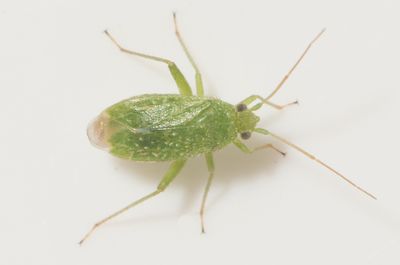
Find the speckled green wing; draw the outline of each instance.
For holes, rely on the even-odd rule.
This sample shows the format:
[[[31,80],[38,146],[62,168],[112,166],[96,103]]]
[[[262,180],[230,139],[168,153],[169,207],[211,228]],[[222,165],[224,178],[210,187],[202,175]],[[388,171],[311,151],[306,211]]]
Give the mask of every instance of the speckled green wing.
[[[233,106],[220,100],[216,99],[191,96],[150,94],[134,97],[120,102],[106,109],[112,131],[108,141],[111,153],[119,157],[139,161],[171,161],[217,150],[230,143],[237,135],[235,123],[236,113]]]

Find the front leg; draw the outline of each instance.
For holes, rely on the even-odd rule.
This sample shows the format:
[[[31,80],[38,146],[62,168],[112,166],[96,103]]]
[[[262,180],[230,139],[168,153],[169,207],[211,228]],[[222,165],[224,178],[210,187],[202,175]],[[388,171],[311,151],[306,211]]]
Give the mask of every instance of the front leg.
[[[247,106],[253,102],[258,99],[259,101],[260,99],[261,103],[259,103],[250,108],[253,112],[254,111],[262,107],[264,104],[272,107],[278,110],[281,110],[285,108],[286,107],[296,104],[298,104],[298,102],[297,100],[283,105],[279,105],[271,102],[258,95],[252,95],[241,101],[241,105],[242,104],[248,105]]]
[[[250,148],[238,139],[235,139],[233,142],[235,146],[239,148],[242,151],[246,153],[250,154],[254,152],[262,149],[266,149],[270,148],[279,153],[283,156],[287,155],[286,154],[285,152],[281,151],[273,146],[272,144],[266,144],[259,146],[255,148]]]

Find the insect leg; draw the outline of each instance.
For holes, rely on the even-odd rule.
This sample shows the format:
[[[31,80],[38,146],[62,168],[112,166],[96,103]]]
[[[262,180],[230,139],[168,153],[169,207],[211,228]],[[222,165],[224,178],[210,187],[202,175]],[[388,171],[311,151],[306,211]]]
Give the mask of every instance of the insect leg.
[[[310,159],[315,161],[317,163],[324,167],[335,174],[354,187],[365,194],[374,199],[378,199],[376,197],[369,192],[359,186],[352,181],[348,178],[324,162],[320,160],[310,153],[306,151],[300,147],[277,135],[272,133],[271,132],[261,128],[256,128],[254,131],[261,134],[266,135],[268,135],[276,139],[281,142],[282,142],[298,151]]]
[[[248,105],[257,99],[258,99],[262,102],[257,104],[250,109],[255,110],[256,110],[260,108],[263,104],[268,105],[279,110],[280,110],[286,107],[294,104],[298,104],[297,100],[293,102],[284,105],[280,105],[270,102],[270,100],[278,91],[283,85],[292,73],[302,60],[308,51],[311,47],[323,33],[325,30],[324,28],[309,44],[303,52],[299,58],[289,71],[280,82],[270,95],[269,95],[265,98],[262,97],[258,95],[254,95],[250,96],[242,101],[241,103]]]
[[[181,71],[179,69],[174,62],[164,58],[154,56],[141,53],[133,51],[123,48],[107,30],[104,30],[105,33],[111,40],[122,52],[137,56],[151,60],[158,61],[167,64],[171,74],[175,81],[178,87],[180,94],[185,95],[192,95],[192,91],[189,85]]]
[[[299,64],[307,53],[311,47],[323,33],[324,33],[325,29],[322,29],[318,35],[311,41],[298,59],[292,67],[276,87],[271,94],[266,97],[265,100],[268,100],[272,98],[278,91],[283,85],[289,77]]]
[[[250,148],[243,143],[243,142],[238,139],[235,139],[233,142],[240,150],[246,153],[250,154],[254,152],[262,149],[266,149],[270,148],[277,152],[283,156],[287,155],[286,154],[285,152],[281,151],[275,147],[271,144],[266,144],[259,146],[255,148]]]
[[[297,100],[293,102],[283,105],[279,105],[271,102],[258,95],[252,95],[241,101],[241,104],[249,105],[250,104],[256,100],[258,100],[257,99],[261,101],[261,103],[259,103],[250,108],[253,111],[258,109],[264,104],[272,107],[276,109],[280,110],[288,106],[295,105],[293,104],[298,104],[298,102]]]
[[[83,238],[78,244],[81,244],[98,228],[102,225],[119,215],[123,213],[137,205],[157,195],[166,189],[166,188],[173,180],[176,177],[183,167],[186,161],[187,160],[178,160],[173,162],[168,170],[165,174],[155,191],[131,203],[130,204],[114,213],[100,221],[95,224],[92,228]]]
[[[214,162],[212,153],[209,153],[205,155],[205,157],[207,164],[209,175],[205,189],[203,195],[200,211],[201,227],[202,233],[205,233],[204,222],[204,213],[205,205],[208,193],[214,176],[214,171],[215,167],[214,166]]]
[[[198,96],[204,96],[204,92],[202,79],[201,74],[198,67],[190,53],[185,43],[182,38],[178,28],[176,16],[176,15],[175,11],[173,14],[175,33],[176,35],[180,44],[184,51],[188,59],[193,67],[195,71],[196,91]]]

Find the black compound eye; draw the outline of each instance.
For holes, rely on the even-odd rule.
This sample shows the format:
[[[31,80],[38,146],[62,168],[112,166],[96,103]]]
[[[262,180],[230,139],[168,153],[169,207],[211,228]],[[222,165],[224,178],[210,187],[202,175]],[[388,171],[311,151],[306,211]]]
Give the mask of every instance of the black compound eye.
[[[251,136],[251,132],[242,132],[240,135],[243,140],[246,140],[250,138]]]
[[[237,105],[236,108],[237,111],[240,112],[247,110],[247,105],[242,103],[241,103]]]

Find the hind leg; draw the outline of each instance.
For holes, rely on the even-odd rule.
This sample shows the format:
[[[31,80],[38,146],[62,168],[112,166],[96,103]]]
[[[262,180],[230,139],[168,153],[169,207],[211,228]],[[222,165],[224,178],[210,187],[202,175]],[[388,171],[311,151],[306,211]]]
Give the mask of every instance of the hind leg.
[[[178,160],[173,162],[161,181],[155,191],[133,202],[105,218],[95,224],[92,228],[83,238],[79,243],[80,244],[84,243],[85,240],[96,230],[101,226],[111,220],[130,209],[143,202],[157,195],[165,190],[168,185],[169,185],[182,169],[186,161],[187,160]]]
[[[174,62],[164,58],[150,55],[126,49],[120,45],[110,33],[106,30],[105,33],[111,40],[122,52],[155,61],[161,62],[167,64],[171,74],[175,81],[181,95],[192,95],[192,91],[189,85],[181,71],[179,69]]]

